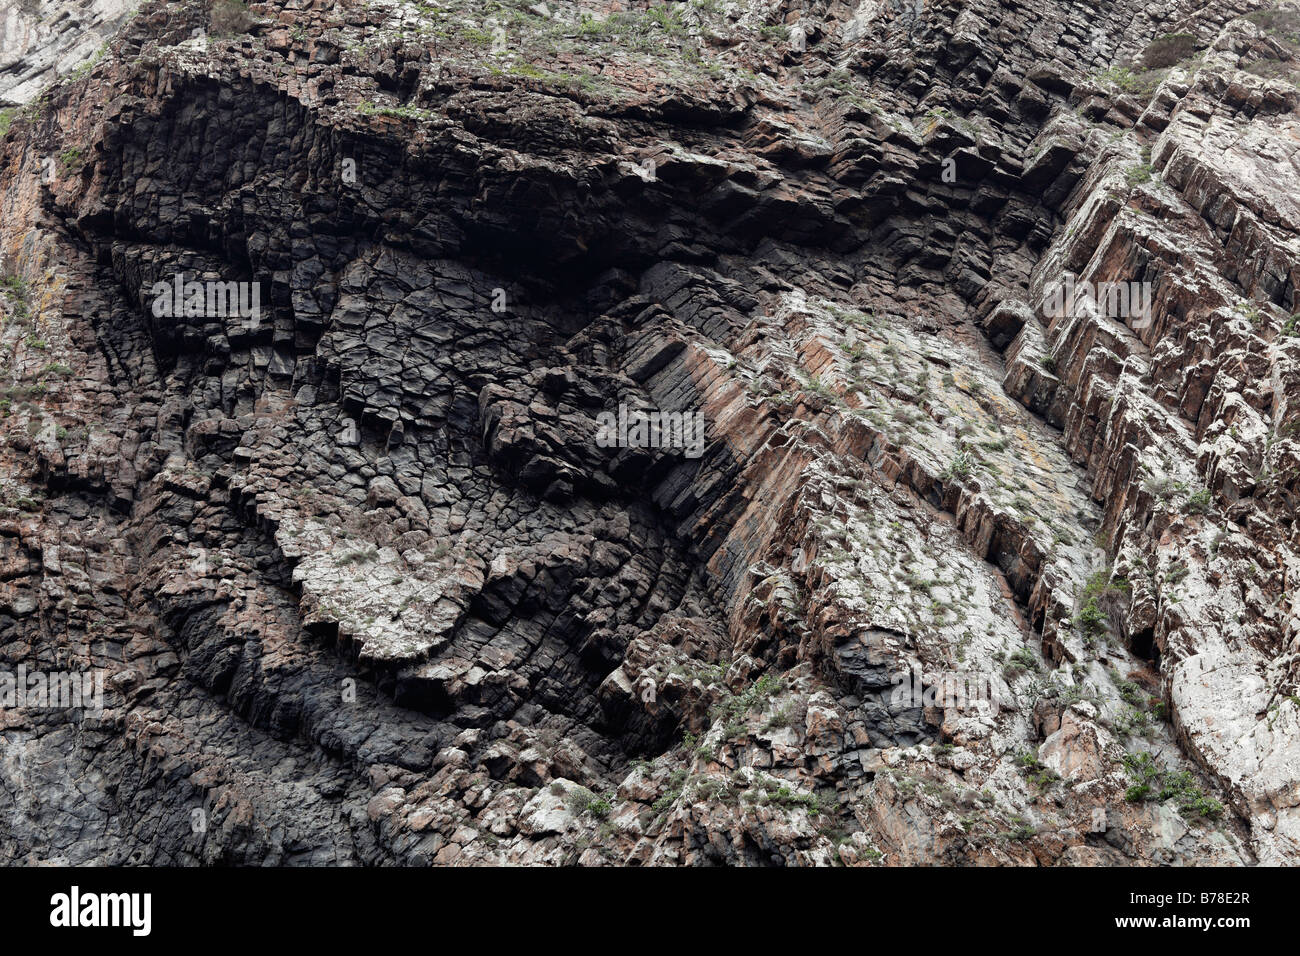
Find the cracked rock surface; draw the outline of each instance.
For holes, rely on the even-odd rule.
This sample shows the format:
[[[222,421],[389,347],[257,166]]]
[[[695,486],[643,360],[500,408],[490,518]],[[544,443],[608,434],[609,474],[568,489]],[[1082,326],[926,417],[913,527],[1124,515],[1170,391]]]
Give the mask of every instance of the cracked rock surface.
[[[0,707],[0,864],[1159,865],[1300,863],[1300,527],[1300,117],[1300,8],[1233,0],[930,0],[922,8],[872,0],[707,0],[556,3],[377,0],[64,4],[19,0],[0,7],[0,247],[0,668],[102,674],[103,708]],[[700,452],[599,442],[600,420],[622,407],[703,415]],[[261,312],[156,307],[177,277],[256,286]],[[1051,305],[1065,278],[1146,285],[1146,313]]]

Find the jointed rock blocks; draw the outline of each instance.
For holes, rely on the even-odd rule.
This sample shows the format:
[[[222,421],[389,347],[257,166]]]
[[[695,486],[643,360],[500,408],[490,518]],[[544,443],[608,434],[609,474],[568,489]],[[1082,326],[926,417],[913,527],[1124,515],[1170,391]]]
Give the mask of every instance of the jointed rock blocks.
[[[877,5],[689,4],[588,22],[521,13],[499,53],[469,4],[434,25],[406,4],[253,4],[240,30],[217,32],[204,3],[146,4],[89,73],[51,91],[0,143],[6,285],[1,353],[14,385],[1,419],[0,666],[74,659],[109,676],[102,715],[0,710],[0,804],[6,861],[197,863],[1073,864],[1290,862],[1296,857],[1294,630],[1287,598],[1294,506],[1290,401],[1294,221],[1285,156],[1295,92],[1249,68],[1290,50],[1231,4],[1123,4],[1095,16],[1046,0],[1028,7],[937,5],[905,23]],[[1048,287],[1064,277],[1151,284],[1150,322],[1043,309]],[[152,289],[176,278],[257,284],[261,314],[159,315]],[[671,440],[598,442],[602,418],[624,409],[701,416],[705,441],[691,452]],[[1173,26],[1195,35],[1203,58],[1155,72],[1117,70]],[[1161,800],[1132,794],[1132,759],[1149,753],[1176,786]]]

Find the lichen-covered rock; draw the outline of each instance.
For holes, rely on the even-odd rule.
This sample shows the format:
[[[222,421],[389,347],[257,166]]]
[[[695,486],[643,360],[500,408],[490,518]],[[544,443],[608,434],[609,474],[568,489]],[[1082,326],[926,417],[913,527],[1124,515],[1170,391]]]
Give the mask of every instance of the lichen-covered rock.
[[[64,0],[4,0],[0,5],[0,105],[25,104],[37,96],[48,84],[68,75],[84,71],[102,53],[107,42],[131,14],[134,6],[129,0],[89,0],[83,3]]]
[[[112,4],[91,4],[54,37],[26,38],[35,4],[12,3],[2,29],[13,85],[0,152],[0,668],[100,673],[103,708],[0,707],[0,862],[203,864],[1108,865],[1292,863],[1300,859],[1295,507],[1300,210],[1290,144],[1299,133],[1300,15],[1290,4],[1252,15],[1236,2],[937,4],[739,2],[521,4],[494,20],[471,3],[147,1],[126,21]],[[90,36],[116,31],[87,69],[59,67]],[[1065,295],[1066,285],[1117,284],[1130,299]],[[637,413],[673,412],[637,441]]]

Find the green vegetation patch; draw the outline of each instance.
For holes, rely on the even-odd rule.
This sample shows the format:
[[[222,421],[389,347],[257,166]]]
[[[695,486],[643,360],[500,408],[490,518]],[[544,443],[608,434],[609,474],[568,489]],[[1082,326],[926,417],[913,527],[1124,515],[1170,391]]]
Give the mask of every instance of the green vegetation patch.
[[[1188,771],[1173,771],[1158,765],[1149,753],[1127,753],[1123,759],[1124,765],[1133,783],[1126,791],[1125,799],[1131,803],[1172,801],[1182,815],[1195,819],[1216,819],[1222,816],[1224,808],[1221,803],[1207,796]]]

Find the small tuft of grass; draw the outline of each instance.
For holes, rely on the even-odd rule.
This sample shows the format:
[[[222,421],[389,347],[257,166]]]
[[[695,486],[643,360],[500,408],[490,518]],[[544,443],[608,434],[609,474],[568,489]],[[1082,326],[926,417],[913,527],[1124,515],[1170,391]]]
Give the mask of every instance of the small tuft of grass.
[[[1155,173],[1154,167],[1149,163],[1141,163],[1129,168],[1126,172],[1125,177],[1127,184],[1131,187],[1135,187],[1146,183],[1152,180]]]
[[[1165,34],[1152,41],[1144,50],[1140,57],[1141,66],[1148,70],[1172,67],[1191,57],[1197,51],[1199,42],[1195,35],[1187,33],[1177,33],[1175,34]]]
[[[1149,753],[1125,753],[1123,764],[1134,783],[1125,791],[1125,800],[1131,803],[1139,803],[1149,801],[1174,802],[1180,813],[1189,818],[1212,820],[1222,816],[1224,808],[1220,802],[1209,797],[1196,784],[1190,771],[1173,771],[1158,765]]]

